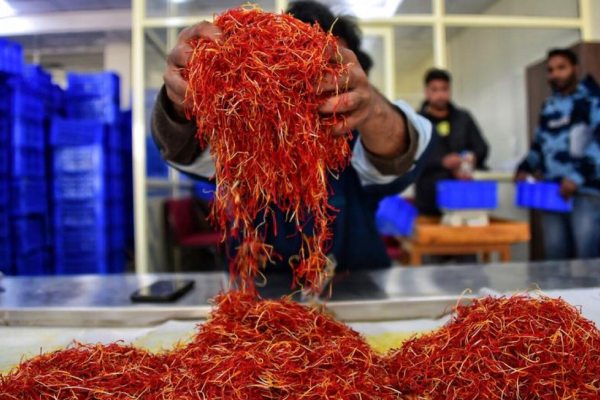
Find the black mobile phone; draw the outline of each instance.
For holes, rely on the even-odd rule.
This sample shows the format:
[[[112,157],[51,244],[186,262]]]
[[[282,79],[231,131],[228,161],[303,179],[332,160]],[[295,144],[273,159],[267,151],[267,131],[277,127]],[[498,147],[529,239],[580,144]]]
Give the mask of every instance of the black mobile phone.
[[[132,302],[147,302],[154,303],[173,302],[180,298],[194,287],[194,280],[185,280],[177,279],[175,280],[160,280],[146,287],[141,288],[131,294],[130,298]]]

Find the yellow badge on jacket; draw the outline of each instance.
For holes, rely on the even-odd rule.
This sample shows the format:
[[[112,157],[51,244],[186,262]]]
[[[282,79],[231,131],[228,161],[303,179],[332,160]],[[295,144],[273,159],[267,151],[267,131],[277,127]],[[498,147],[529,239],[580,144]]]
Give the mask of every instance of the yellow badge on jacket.
[[[436,129],[439,135],[443,137],[445,137],[449,135],[450,133],[450,126],[449,121],[441,121],[436,125]]]

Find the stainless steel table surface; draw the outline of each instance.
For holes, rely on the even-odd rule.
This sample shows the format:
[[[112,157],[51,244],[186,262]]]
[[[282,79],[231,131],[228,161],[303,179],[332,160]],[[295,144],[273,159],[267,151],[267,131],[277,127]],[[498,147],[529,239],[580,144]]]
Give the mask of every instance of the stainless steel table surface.
[[[169,320],[196,320],[206,318],[210,310],[210,299],[227,287],[227,274],[218,272],[175,274],[62,276],[58,277],[4,277],[0,282],[0,325],[73,326],[139,326],[158,323]],[[434,318],[442,314],[459,300],[468,301],[470,297],[491,291],[502,292],[521,291],[538,288],[542,290],[600,288],[600,260],[583,261],[446,266],[432,266],[415,268],[395,266],[388,269],[371,271],[339,272],[334,279],[332,297],[326,301],[328,308],[343,321],[366,321],[423,318]],[[179,277],[195,280],[195,288],[180,300],[167,304],[135,304],[130,301],[129,295],[138,288],[160,279],[169,279]],[[267,285],[260,290],[264,297],[278,297],[291,292],[289,274],[270,274]],[[464,293],[469,288],[471,293]]]

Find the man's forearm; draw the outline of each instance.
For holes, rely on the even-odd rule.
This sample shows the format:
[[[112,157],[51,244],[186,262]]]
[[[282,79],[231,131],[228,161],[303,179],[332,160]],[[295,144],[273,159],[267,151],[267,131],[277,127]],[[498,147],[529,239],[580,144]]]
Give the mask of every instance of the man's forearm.
[[[155,142],[159,148],[163,158],[168,161],[184,165],[190,164],[199,157],[201,151],[197,139],[195,138],[196,128],[195,123],[183,119],[175,113],[163,87],[157,97],[152,117],[152,134]]]
[[[408,150],[409,146],[409,139],[407,129],[407,123],[403,114],[396,109],[384,96],[374,89],[372,111],[368,118],[358,127],[364,147],[374,155],[385,158],[392,158],[400,156]]]

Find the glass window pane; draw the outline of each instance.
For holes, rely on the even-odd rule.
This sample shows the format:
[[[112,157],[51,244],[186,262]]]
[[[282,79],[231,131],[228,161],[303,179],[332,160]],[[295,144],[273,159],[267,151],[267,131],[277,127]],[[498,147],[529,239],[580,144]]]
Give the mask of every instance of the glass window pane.
[[[275,0],[254,0],[250,1],[242,0],[146,0],[146,13],[147,17],[193,16],[211,16],[220,13],[225,10],[243,5],[249,3],[254,3],[258,5],[263,9],[267,11],[275,11]]]
[[[532,16],[557,17],[579,17],[578,0],[445,0],[446,13],[451,14],[474,14],[497,15]]]
[[[430,14],[432,9],[430,0],[373,0],[369,1],[359,0],[320,0],[318,1],[328,6],[337,15],[351,15],[362,19],[369,18],[382,18],[400,14]]]
[[[395,46],[395,98],[405,100],[415,108],[419,108],[423,99],[423,87],[422,83],[424,74],[433,64],[433,35],[432,28],[428,27],[410,26],[396,27],[394,36]]]
[[[525,153],[529,146],[526,77],[525,73],[528,66],[544,58],[549,48],[573,45],[580,39],[580,30],[560,29],[504,28],[448,28],[447,34],[449,69],[453,76],[453,98],[458,106],[467,108],[477,121],[490,146],[489,167],[495,170],[512,171],[516,163]]]

